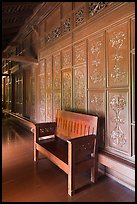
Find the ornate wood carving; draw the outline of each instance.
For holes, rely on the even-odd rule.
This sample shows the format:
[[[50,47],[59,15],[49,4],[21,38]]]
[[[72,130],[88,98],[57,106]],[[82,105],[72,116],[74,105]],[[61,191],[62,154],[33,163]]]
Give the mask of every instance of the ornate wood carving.
[[[44,74],[45,72],[45,60],[44,59],[40,61],[39,66],[39,74]]]
[[[86,79],[87,75],[86,70],[86,65],[82,65],[84,66],[80,66],[74,69],[74,91],[73,98],[74,106],[75,110],[84,111],[86,110],[86,103],[87,99],[86,94],[87,86]]]
[[[46,90],[48,90],[52,91],[52,57],[50,57],[46,59]]]
[[[30,118],[33,120],[35,120],[35,115],[36,111],[35,104],[35,96],[36,98],[35,92],[36,94],[35,89],[35,77],[31,77],[31,113]]]
[[[88,51],[89,61],[89,66],[88,64],[89,70],[89,77],[88,75],[89,81],[89,88],[100,88],[105,87],[105,48],[104,37],[103,35],[98,37],[89,39]]]
[[[102,116],[105,117],[106,103],[106,95],[104,90],[91,90],[93,91],[89,91],[88,102],[88,110],[90,113],[97,114],[98,116]]]
[[[72,65],[72,53],[71,48],[68,48],[62,51],[62,68],[70,68]]]
[[[62,27],[58,26],[54,28],[51,32],[47,34],[47,42],[51,41],[61,36],[61,28]]]
[[[53,56],[53,88],[56,89],[61,89],[61,66],[60,57],[60,53],[56,54],[58,55]]]
[[[62,73],[62,109],[65,110],[71,110],[72,106],[72,70],[63,70]]]
[[[81,25],[84,21],[85,20],[84,13],[84,7],[82,7],[82,8],[76,11],[75,14],[75,26],[77,26]]]
[[[128,86],[129,58],[129,26],[127,22],[126,22],[122,24],[113,29],[110,29],[107,33],[107,41],[108,45],[107,49],[108,49],[107,55],[108,61],[108,86],[113,87],[115,87]]]
[[[51,122],[52,120],[52,93],[48,93],[47,91],[46,96],[46,120],[47,122]]]
[[[74,65],[77,65],[82,63],[86,63],[86,41],[79,43],[75,45],[74,44],[73,50],[74,48],[74,53],[73,51],[74,55]]]
[[[105,9],[107,7],[113,3],[114,2],[90,2],[89,5],[89,14],[90,16],[94,16],[95,14],[100,12],[100,11]]]
[[[39,117],[41,121],[45,121],[45,114],[46,116],[45,111],[45,75],[43,74],[39,76]]]
[[[117,92],[115,91],[110,91],[108,94],[108,135],[109,145],[114,148],[118,150],[120,150],[129,154],[130,152],[130,137],[128,123],[129,122],[128,115],[128,91],[117,90]]]
[[[53,108],[54,106],[53,111],[53,118],[55,122],[56,116],[56,112],[58,109],[61,110],[61,92],[54,92],[53,97]]]
[[[62,24],[62,34],[68,33],[71,29],[71,18],[70,17],[66,19],[65,19]]]

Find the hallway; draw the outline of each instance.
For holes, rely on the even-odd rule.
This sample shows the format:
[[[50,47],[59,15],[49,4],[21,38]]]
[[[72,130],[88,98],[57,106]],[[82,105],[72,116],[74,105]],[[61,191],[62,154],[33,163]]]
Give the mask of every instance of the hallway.
[[[55,165],[46,159],[41,155],[37,163],[33,163],[33,135],[29,132],[18,126],[16,126],[8,121],[12,119],[2,119],[2,202],[66,202],[117,202],[135,202],[135,192],[130,190],[108,177],[104,176],[100,176],[98,182],[95,184],[83,189],[71,198],[67,193],[67,175]]]

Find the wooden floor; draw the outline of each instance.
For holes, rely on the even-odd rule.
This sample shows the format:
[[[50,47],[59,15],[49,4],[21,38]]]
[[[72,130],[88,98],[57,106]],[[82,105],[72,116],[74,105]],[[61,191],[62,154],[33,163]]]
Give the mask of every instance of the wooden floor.
[[[104,176],[100,176],[98,181],[96,184],[92,184],[82,189],[78,192],[71,198],[67,193],[67,175],[60,169],[41,155],[39,160],[35,163],[33,160],[33,136],[32,134],[17,126],[13,126],[7,119],[2,119],[2,202],[83,202],[135,202],[135,192],[125,187],[108,177]]]

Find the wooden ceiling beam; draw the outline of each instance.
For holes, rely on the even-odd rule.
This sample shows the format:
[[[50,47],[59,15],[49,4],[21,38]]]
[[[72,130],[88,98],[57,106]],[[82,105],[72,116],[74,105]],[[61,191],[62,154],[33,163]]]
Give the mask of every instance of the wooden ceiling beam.
[[[29,63],[38,65],[38,60],[37,59],[25,56],[23,56],[11,55],[9,58],[8,53],[4,52],[2,54],[2,59],[13,61],[14,61],[22,63]]]

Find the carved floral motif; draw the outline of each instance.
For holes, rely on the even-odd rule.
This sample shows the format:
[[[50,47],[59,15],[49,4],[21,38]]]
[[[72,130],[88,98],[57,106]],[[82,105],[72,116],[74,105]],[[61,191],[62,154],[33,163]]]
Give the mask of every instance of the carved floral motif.
[[[98,41],[96,42],[92,42],[91,47],[90,49],[92,58],[91,63],[91,65],[95,67],[89,77],[91,81],[95,84],[98,84],[101,83],[104,79],[105,81],[105,77],[103,77],[103,74],[101,70],[99,70],[99,67],[101,63],[101,59],[102,61],[100,54],[101,56],[101,50],[103,45],[102,41]]]
[[[71,73],[69,72],[64,72],[63,75],[63,108],[66,109],[71,109]]]
[[[69,50],[64,53],[63,54],[62,61],[62,65],[63,67],[67,67],[71,66],[71,52]]]
[[[125,98],[120,95],[118,97],[114,96],[110,99],[110,106],[113,110],[115,113],[115,117],[110,120],[115,123],[115,127],[113,131],[111,131],[110,136],[111,139],[114,144],[117,145],[123,146],[126,142],[127,140],[124,134],[124,133],[121,128],[120,125],[125,123],[124,118],[123,120],[120,116],[120,112],[125,109],[126,103]]]
[[[76,69],[75,72],[75,77],[74,81],[75,87],[74,86],[75,90],[75,108],[77,109],[81,109],[85,108],[85,85],[86,85],[85,82],[85,69],[83,70]]]
[[[52,121],[52,95],[50,92],[48,95],[47,93],[46,101],[47,99],[46,104],[46,113],[47,121],[50,121],[48,122]]]
[[[47,40],[48,42],[57,38],[61,36],[61,27],[59,26],[55,28],[47,35]]]
[[[102,10],[107,7],[111,4],[113,3],[111,2],[93,2],[89,3],[89,15],[94,16],[94,15]]]
[[[66,19],[63,23],[63,33],[66,33],[70,31],[70,18]]]
[[[76,46],[75,49],[75,64],[77,64],[84,63],[86,60],[86,50],[84,44],[83,44],[79,46]]]
[[[122,31],[118,32],[114,32],[111,39],[110,40],[111,47],[115,49],[114,52],[115,52],[112,56],[112,61],[114,61],[114,64],[113,69],[110,75],[111,79],[113,79],[114,83],[121,82],[126,79],[127,75],[127,72],[123,71],[121,71],[121,61],[124,57],[120,54],[119,53],[120,49],[124,44],[125,39],[126,41],[126,36],[124,32]]]
[[[91,95],[90,102],[90,103],[95,105],[95,108],[97,112],[98,112],[102,111],[103,99],[102,97],[98,96],[95,95],[95,93],[92,97]]]
[[[54,61],[54,73],[53,71],[54,75],[54,89],[60,89],[61,87],[61,78],[60,63],[60,55],[56,55],[58,56],[55,56]]]
[[[84,21],[84,8],[82,8],[76,12],[75,15],[75,22],[76,26],[77,26],[83,23]]]

